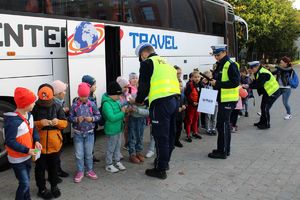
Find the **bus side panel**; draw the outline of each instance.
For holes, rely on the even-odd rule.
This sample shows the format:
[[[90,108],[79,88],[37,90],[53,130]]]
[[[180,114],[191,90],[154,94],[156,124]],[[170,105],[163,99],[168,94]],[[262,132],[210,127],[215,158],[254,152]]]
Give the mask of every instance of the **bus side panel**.
[[[70,98],[71,100],[78,96],[77,93],[77,87],[80,82],[81,84],[82,76],[85,75],[90,75],[96,79],[97,90],[96,91],[97,102],[99,106],[100,104],[102,95],[106,89],[105,51],[104,30],[104,25],[99,23],[88,22],[82,21],[67,21],[67,25],[68,29],[67,31],[68,39],[68,64],[69,72]]]
[[[52,75],[52,63],[50,59],[36,59],[34,60],[0,60],[0,69],[1,73],[0,74],[0,78],[10,78],[39,76]]]
[[[68,63],[67,58],[63,58],[65,59],[53,59],[53,81],[56,80],[60,80],[64,82],[65,83],[69,83],[68,74]],[[67,92],[65,98],[65,102],[68,103],[69,101],[69,92]]]
[[[135,54],[135,49],[140,43],[147,42],[154,46],[156,53],[165,58],[172,64],[182,67],[184,74],[190,73],[194,68],[198,68],[203,71],[213,67],[211,66],[215,63],[215,59],[210,54],[211,50],[211,46],[224,43],[224,39],[223,37],[181,32],[161,30],[148,28],[121,26],[123,34],[123,38],[121,41],[122,69],[122,74],[128,74],[133,71],[138,72],[139,70],[139,64],[138,59]]]
[[[38,88],[41,84],[48,83],[50,83],[53,79],[52,75],[48,76],[42,76],[14,78],[4,79],[0,79],[0,86],[4,86],[5,87],[1,87],[1,96],[9,96],[13,97],[14,95],[14,91],[16,87],[22,87],[29,88],[36,94],[37,94]]]

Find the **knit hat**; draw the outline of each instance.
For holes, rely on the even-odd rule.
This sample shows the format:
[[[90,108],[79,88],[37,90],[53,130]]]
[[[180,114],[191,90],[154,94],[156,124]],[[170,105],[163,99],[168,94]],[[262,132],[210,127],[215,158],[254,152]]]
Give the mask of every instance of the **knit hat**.
[[[39,87],[38,92],[38,96],[40,100],[47,101],[52,100],[54,96],[54,92],[53,87],[49,84],[43,84]]]
[[[129,85],[129,83],[128,79],[124,78],[126,77],[119,76],[116,80],[116,81],[121,87],[122,88],[123,88]]]
[[[122,89],[121,87],[118,83],[114,81],[114,82],[109,83],[107,90],[107,95],[121,95],[122,93]]]
[[[24,108],[25,108],[36,101],[36,97],[34,93],[31,91],[25,88],[19,87],[17,87],[14,92],[14,100],[16,104],[17,108],[21,109]]]
[[[79,84],[78,89],[78,96],[81,97],[88,97],[90,94],[90,85],[84,82],[83,82]]]
[[[88,75],[84,75],[82,78],[82,82],[87,83],[91,86],[90,87],[94,85],[96,82],[95,78],[91,77],[93,76]]]
[[[53,80],[52,86],[54,90],[54,95],[56,95],[60,93],[65,91],[67,89],[68,85],[65,83],[59,80],[55,80],[54,82]]]
[[[133,72],[129,74],[129,80],[136,78],[138,78],[138,75],[135,73]]]

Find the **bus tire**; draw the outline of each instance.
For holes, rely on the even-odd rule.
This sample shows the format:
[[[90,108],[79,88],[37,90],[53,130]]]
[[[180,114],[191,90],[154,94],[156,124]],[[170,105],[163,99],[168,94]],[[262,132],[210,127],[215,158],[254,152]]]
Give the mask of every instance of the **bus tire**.
[[[4,146],[3,128],[4,124],[4,113],[6,112],[10,112],[15,110],[15,106],[4,101],[0,101],[0,171],[3,171],[9,168],[9,163],[7,157],[7,153]]]

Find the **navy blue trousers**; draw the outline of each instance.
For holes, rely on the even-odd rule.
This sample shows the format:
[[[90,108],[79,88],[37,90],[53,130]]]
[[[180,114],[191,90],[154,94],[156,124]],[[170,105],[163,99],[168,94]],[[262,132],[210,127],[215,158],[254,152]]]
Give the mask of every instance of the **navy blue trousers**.
[[[177,115],[179,105],[176,97],[167,97],[156,100],[151,104],[150,109],[150,115],[152,126],[152,134],[154,138],[156,147],[156,151],[155,168],[162,171],[167,169],[171,156],[174,147],[176,128],[176,113]]]

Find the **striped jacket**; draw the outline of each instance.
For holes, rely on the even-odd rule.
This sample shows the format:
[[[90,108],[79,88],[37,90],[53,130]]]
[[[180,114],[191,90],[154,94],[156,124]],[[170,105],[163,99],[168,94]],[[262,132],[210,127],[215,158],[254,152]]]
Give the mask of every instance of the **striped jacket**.
[[[28,154],[29,149],[34,147],[35,142],[39,140],[39,136],[37,131],[34,127],[34,122],[33,117],[29,112],[28,115],[27,120],[29,124],[30,130],[29,129],[27,123],[20,117],[14,112],[4,113],[4,126],[5,142],[5,146],[8,153],[8,159],[10,163],[20,163],[25,161],[31,158],[31,155]]]

